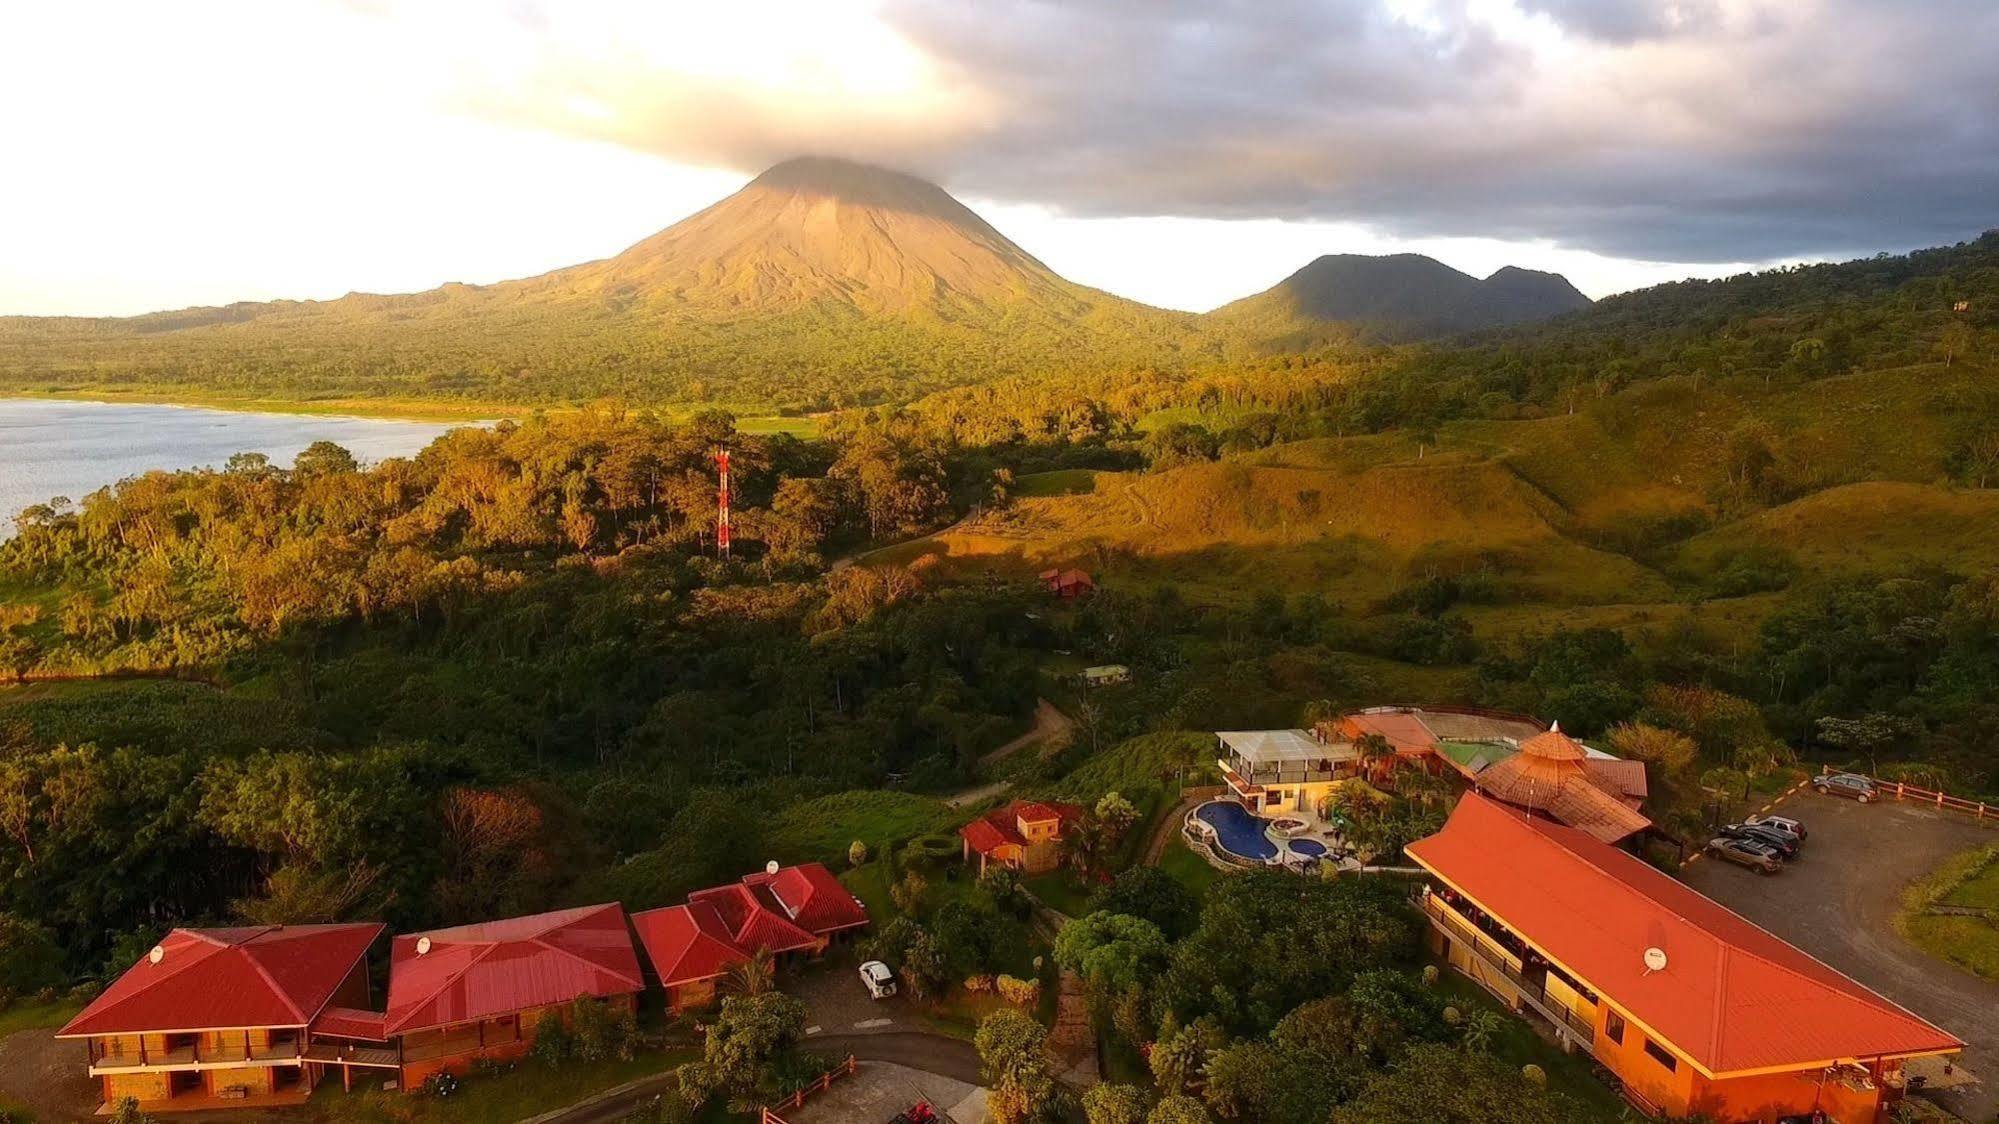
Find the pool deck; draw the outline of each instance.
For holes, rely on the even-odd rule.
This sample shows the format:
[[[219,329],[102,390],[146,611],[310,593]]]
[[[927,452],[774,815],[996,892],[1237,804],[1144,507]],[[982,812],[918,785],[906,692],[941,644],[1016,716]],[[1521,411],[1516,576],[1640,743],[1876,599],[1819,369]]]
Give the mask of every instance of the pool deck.
[[[1226,864],[1236,866],[1288,868],[1334,855],[1341,866],[1359,866],[1345,853],[1344,841],[1335,827],[1307,813],[1288,812],[1272,820],[1257,815],[1233,799],[1222,797],[1198,805],[1188,813],[1182,827],[1192,842],[1197,837]],[[1233,809],[1215,812],[1229,821],[1228,829],[1202,813],[1210,807]],[[1271,826],[1287,821],[1303,824],[1301,830],[1277,832]],[[1324,848],[1319,856],[1292,846],[1300,842]],[[1238,832],[1253,830],[1260,847],[1240,838]],[[1245,854],[1246,848],[1269,853]]]

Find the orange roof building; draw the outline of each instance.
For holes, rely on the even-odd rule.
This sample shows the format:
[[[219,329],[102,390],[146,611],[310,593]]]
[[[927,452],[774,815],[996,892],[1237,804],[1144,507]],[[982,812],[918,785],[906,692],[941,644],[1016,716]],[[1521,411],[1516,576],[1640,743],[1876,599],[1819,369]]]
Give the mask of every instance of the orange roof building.
[[[1544,813],[1569,826],[1583,830],[1605,843],[1615,843],[1650,827],[1652,822],[1624,800],[1624,788],[1632,782],[1626,765],[1638,765],[1636,783],[1643,788],[1643,763],[1618,761],[1599,763],[1590,757],[1583,746],[1561,733],[1558,724],[1520,744],[1517,752],[1487,766],[1472,779],[1477,790],[1516,806]]]
[[[1005,865],[1029,874],[1044,873],[1057,867],[1061,862],[1060,845],[1064,831],[1082,816],[1083,809],[1077,805],[1051,801],[1016,800],[992,810],[960,828],[963,856],[968,863],[976,854],[981,875],[992,864]]]
[[[686,904],[636,913],[631,921],[675,1012],[712,1003],[717,983],[731,968],[764,950],[781,959],[788,954],[821,955],[835,939],[868,925],[866,907],[820,863],[808,863],[747,875],[740,883],[693,892]]]
[[[1822,1111],[1835,1121],[1872,1122],[1901,1094],[1905,1060],[1960,1051],[1962,1042],[1588,831],[1557,824],[1471,792],[1464,797],[1441,832],[1408,846],[1407,853],[1437,880],[1423,895],[1433,950],[1517,1009],[1533,1012],[1553,1025],[1565,1044],[1585,1050],[1619,1078],[1629,1099],[1647,1112],[1705,1116],[1738,1124]]]
[[[1046,590],[1062,599],[1073,599],[1095,591],[1095,584],[1089,573],[1076,569],[1049,569],[1040,573],[1039,578]]]
[[[385,927],[368,923],[173,930],[57,1033],[57,1037],[86,1040],[92,1076],[100,1081],[106,1106],[131,1097],[148,1113],[239,1106],[267,1107],[303,1103],[321,1072],[311,1056],[314,1031],[327,1012],[339,1004],[366,1004],[370,998],[365,955]]]

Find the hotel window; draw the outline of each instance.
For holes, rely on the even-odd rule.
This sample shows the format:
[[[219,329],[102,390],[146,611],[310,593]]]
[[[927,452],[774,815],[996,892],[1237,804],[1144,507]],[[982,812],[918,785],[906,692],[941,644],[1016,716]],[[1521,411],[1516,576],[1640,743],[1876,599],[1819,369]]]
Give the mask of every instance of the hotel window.
[[[1624,1039],[1625,1021],[1619,1013],[1614,1011],[1606,1011],[1605,1035],[1611,1042],[1622,1045]]]
[[[1669,1072],[1674,1072],[1677,1068],[1677,1059],[1671,1054],[1652,1041],[1648,1039],[1644,1042],[1644,1051]]]

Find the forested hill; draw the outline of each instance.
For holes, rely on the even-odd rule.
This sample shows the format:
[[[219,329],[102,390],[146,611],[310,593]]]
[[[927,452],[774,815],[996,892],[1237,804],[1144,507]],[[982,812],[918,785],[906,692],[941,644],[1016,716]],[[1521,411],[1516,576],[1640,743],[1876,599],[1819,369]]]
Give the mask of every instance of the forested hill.
[[[1269,289],[1216,310],[1210,317],[1216,322],[1278,342],[1309,342],[1335,325],[1377,342],[1414,340],[1541,320],[1588,306],[1591,301],[1560,275],[1508,266],[1481,280],[1421,254],[1374,256],[1343,254],[1322,256]]]
[[[1716,280],[1687,280],[1606,298],[1585,310],[1543,323],[1492,333],[1463,345],[1410,355],[1398,379],[1376,384],[1376,408],[1394,416],[1503,415],[1520,405],[1569,409],[1579,398],[1599,398],[1635,381],[1678,375],[1699,379],[1749,378],[1768,384],[1932,363],[1948,367],[1974,352],[1980,335],[1999,328],[1999,229],[1970,242],[1906,254],[1784,268]]]
[[[929,390],[1013,374],[1051,377],[1061,372],[1179,369],[1208,347],[1191,316],[1154,309],[1064,280],[935,185],[887,170],[828,159],[798,159],[772,168],[730,197],[608,259],[491,286],[450,285],[408,296],[353,294],[335,301],[245,304],[114,319],[0,317],[0,386],[44,391],[120,388],[291,398],[453,399],[521,404],[580,402],[610,396],[646,403],[719,403],[801,411],[909,400]]]

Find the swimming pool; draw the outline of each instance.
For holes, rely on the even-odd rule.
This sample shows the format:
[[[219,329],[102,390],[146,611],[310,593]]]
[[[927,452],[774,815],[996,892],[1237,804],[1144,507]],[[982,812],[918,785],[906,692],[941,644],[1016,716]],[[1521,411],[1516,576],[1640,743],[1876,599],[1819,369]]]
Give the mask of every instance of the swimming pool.
[[[1296,839],[1289,842],[1289,849],[1298,854],[1312,858],[1323,858],[1329,851],[1325,844],[1315,840],[1305,839]]]
[[[1218,845],[1232,855],[1255,862],[1266,863],[1278,857],[1278,848],[1266,835],[1267,822],[1233,801],[1215,800],[1195,808],[1194,816],[1214,830]]]

